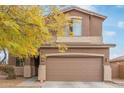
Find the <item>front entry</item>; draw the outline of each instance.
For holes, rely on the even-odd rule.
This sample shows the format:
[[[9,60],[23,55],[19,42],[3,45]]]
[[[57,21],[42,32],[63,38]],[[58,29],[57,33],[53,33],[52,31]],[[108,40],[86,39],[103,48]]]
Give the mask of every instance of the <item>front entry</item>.
[[[38,71],[39,63],[40,59],[39,61],[39,56],[35,57],[34,56],[34,60],[35,70],[35,75],[38,76]]]
[[[51,81],[90,81],[88,82],[93,81],[103,81],[103,65],[102,58],[100,57],[48,57],[46,63],[46,80]]]

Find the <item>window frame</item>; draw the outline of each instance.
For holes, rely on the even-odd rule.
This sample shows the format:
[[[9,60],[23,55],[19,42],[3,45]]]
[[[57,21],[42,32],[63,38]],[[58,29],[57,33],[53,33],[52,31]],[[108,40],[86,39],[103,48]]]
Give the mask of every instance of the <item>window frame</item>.
[[[74,37],[81,37],[82,35],[82,19],[74,18],[70,19],[72,20],[72,27],[71,28],[73,29],[69,30],[74,33],[74,32],[78,32],[74,30],[78,30],[77,29],[73,27],[76,27],[73,25],[79,25],[80,26],[80,30],[79,33],[80,31],[79,35],[74,34]],[[80,24],[77,24],[79,23],[75,21],[80,21]]]
[[[23,67],[25,62],[25,59],[23,58],[16,57],[16,64],[15,62],[16,67]]]
[[[79,37],[83,36],[83,31],[82,33],[83,29],[83,21],[82,17],[78,16],[70,16],[70,18],[69,16],[71,23],[73,19],[81,20],[81,35],[77,36],[79,35],[76,36],[75,34],[73,37]],[[73,24],[72,22],[71,26],[68,27],[69,31],[68,30],[68,35],[70,35],[70,32],[74,32],[73,29]],[[73,30],[70,30],[71,29]],[[67,33],[67,32],[66,31],[66,33]]]

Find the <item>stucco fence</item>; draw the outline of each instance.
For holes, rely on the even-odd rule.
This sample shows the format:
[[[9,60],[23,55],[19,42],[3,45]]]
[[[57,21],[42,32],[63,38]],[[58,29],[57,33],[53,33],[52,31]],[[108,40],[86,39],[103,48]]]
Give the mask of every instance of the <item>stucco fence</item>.
[[[15,72],[16,76],[23,76],[24,74],[24,67],[13,67],[15,68]]]
[[[24,67],[18,67],[14,66],[15,74],[17,76],[23,76],[24,72]],[[0,79],[6,79],[7,77],[7,73],[6,73],[2,71],[0,71]]]
[[[14,66],[15,71],[15,75],[18,77],[25,77],[25,73],[26,75],[27,73],[31,75],[29,77],[35,76],[35,67],[34,66],[30,66],[30,69],[29,67],[30,71],[26,69],[25,70],[25,66],[23,67],[18,67]],[[6,79],[7,75],[7,74],[1,71],[0,72],[0,79]],[[26,70],[28,71],[25,71]]]
[[[15,68],[15,72],[16,76],[24,76],[25,77],[29,75],[29,77],[35,76],[35,67],[34,66],[30,66],[28,70],[26,66],[23,67],[13,67]],[[30,71],[29,72],[29,70],[30,70]]]
[[[6,79],[7,78],[7,74],[5,72],[1,71],[0,72],[0,80]]]
[[[114,79],[115,78],[119,78],[124,79],[124,61],[122,62],[112,62],[110,63],[112,71],[112,78]]]

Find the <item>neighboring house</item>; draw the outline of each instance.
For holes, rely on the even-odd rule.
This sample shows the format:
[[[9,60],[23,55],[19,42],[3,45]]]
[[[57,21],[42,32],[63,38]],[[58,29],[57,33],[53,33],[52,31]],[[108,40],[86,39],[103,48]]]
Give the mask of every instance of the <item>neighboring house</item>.
[[[105,44],[103,43],[102,30],[102,24],[106,17],[100,14],[86,10],[76,7],[69,7],[62,10],[65,14],[69,14],[73,24],[72,25],[71,27],[67,27],[65,31],[66,35],[65,37],[58,37],[56,41],[56,42],[60,43],[64,43],[68,45],[68,49],[65,53],[61,53],[59,52],[57,47],[47,45],[45,46],[40,47],[39,51],[41,54],[41,52],[45,54],[47,58],[46,60],[41,59],[41,55],[40,54],[38,58],[31,58],[26,60],[25,64],[23,64],[20,60],[10,57],[9,64],[17,66],[15,68],[15,70],[17,75],[22,75],[25,77],[31,77],[37,75],[38,75],[38,80],[58,81],[111,81],[111,70],[109,62],[108,63],[109,57],[109,48],[115,46],[114,44]],[[70,32],[74,32],[74,37],[70,37]]]
[[[112,78],[124,78],[124,56],[121,56],[110,60],[110,62],[112,70]]]

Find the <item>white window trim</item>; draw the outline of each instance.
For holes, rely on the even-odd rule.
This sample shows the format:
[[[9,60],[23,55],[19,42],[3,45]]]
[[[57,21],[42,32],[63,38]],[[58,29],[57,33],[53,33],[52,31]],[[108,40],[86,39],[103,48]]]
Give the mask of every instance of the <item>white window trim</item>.
[[[78,16],[70,16],[70,19],[77,19],[82,20],[82,17]],[[82,35],[82,30],[83,28],[81,26],[81,36],[73,36],[76,37],[81,37]]]

